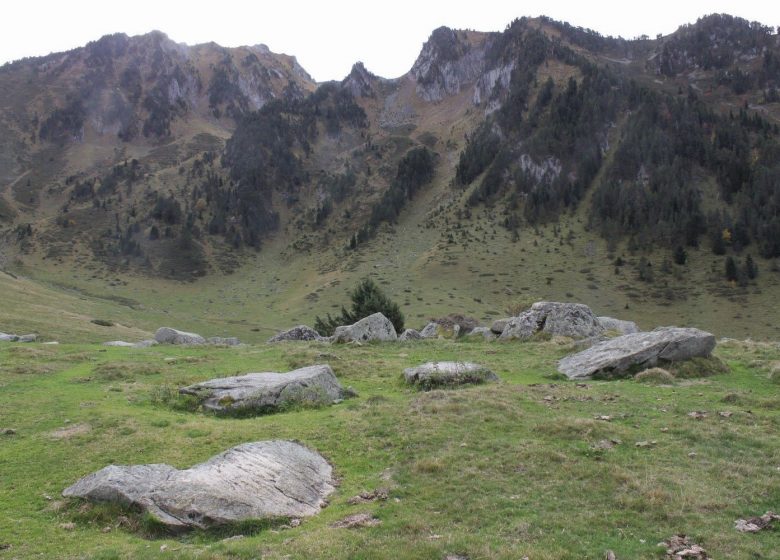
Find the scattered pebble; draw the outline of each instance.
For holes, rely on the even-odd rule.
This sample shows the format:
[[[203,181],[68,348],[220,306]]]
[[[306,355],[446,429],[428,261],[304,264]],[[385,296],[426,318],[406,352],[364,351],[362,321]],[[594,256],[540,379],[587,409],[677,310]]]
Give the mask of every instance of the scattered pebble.
[[[384,501],[388,499],[388,489],[381,488],[370,492],[362,492],[348,500],[348,504],[355,505],[372,502],[378,500]]]
[[[733,414],[732,412],[728,411],[721,411],[717,413],[720,417],[727,418],[731,417]]]
[[[693,411],[688,413],[688,416],[696,420],[701,420],[707,417],[707,413],[704,411]]]
[[[683,558],[693,560],[712,560],[701,546],[691,542],[687,535],[675,535],[666,541],[657,544],[666,548],[665,560],[678,560]]]
[[[649,441],[639,441],[635,443],[636,448],[637,447],[649,447],[653,446],[657,444],[657,440],[653,440]]]

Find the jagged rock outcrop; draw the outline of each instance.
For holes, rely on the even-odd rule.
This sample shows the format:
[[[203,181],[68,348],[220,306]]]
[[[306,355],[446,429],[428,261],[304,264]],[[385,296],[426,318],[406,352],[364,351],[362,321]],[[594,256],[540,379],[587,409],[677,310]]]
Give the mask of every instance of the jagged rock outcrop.
[[[340,83],[342,88],[350,92],[352,96],[356,98],[365,97],[375,97],[376,95],[373,88],[373,84],[379,79],[367,70],[362,62],[358,62],[353,65],[349,75]]]
[[[111,465],[85,477],[63,491],[63,496],[83,498],[93,502],[107,502],[141,509],[171,529],[206,528],[247,520],[280,517],[300,517],[316,515],[326,504],[325,498],[335,490],[331,465],[318,453],[296,442],[275,440],[241,444],[189,469],[179,470],[165,464],[122,466]]]
[[[317,331],[305,325],[299,325],[285,331],[281,332],[271,338],[266,342],[271,343],[293,341],[320,341],[324,339]]]
[[[204,409],[220,413],[256,414],[275,412],[290,406],[301,405],[327,405],[344,398],[347,394],[328,365],[313,365],[285,373],[267,372],[249,374],[215,379],[184,387],[179,390],[181,394],[195,396]]]
[[[558,364],[558,371],[571,379],[584,379],[592,377],[625,377],[649,368],[673,362],[685,361],[695,357],[709,357],[716,344],[715,337],[710,333],[694,328],[660,327],[652,331],[624,335],[597,344],[585,350],[561,359]]]
[[[597,318],[606,331],[613,331],[622,334],[631,334],[640,332],[640,330],[635,322],[631,321],[623,320],[605,316],[601,316]]]
[[[538,332],[543,332],[553,335],[570,337],[575,339],[588,338],[600,335],[605,330],[588,306],[576,303],[542,302],[536,302],[526,311],[509,321],[501,335],[499,340],[509,340],[514,339],[527,340]]]
[[[440,101],[446,96],[459,93],[464,86],[475,82],[483,69],[484,47],[470,44],[466,32],[454,30],[444,26],[434,30],[411,69],[410,74],[417,82],[416,90],[419,96],[427,101]]]
[[[333,341],[337,343],[356,342],[385,341],[393,341],[397,340],[397,334],[391,321],[385,317],[382,313],[377,312],[360,320],[352,325],[336,327],[333,337]]]
[[[498,381],[498,376],[487,367],[472,362],[461,362],[446,361],[442,362],[430,362],[411,368],[404,369],[404,378],[406,382],[424,389],[429,389],[442,386],[452,386],[466,384],[475,384]]]
[[[197,334],[178,330],[168,327],[161,327],[156,331],[154,339],[161,344],[192,345],[206,344],[206,340],[201,336]]]

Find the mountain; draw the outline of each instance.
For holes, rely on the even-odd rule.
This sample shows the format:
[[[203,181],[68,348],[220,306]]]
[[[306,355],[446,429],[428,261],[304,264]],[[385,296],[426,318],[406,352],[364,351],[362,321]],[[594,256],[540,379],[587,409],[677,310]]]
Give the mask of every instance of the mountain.
[[[374,75],[358,62],[343,81],[315,84],[292,57],[273,54],[263,47],[223,48],[213,44],[186,47],[156,32],[142,37],[110,36],[70,52],[16,62],[0,67],[0,239],[0,259],[16,271],[78,287],[149,295],[148,286],[195,279],[213,295],[236,281],[242,288],[239,316],[263,306],[275,316],[306,320],[340,302],[344,290],[359,275],[373,275],[422,318],[452,308],[484,316],[501,314],[506,303],[531,298],[579,299],[613,314],[630,305],[658,320],[731,325],[722,331],[774,333],[777,328],[765,308],[779,292],[776,258],[780,257],[780,102],[780,43],[774,29],[726,15],[711,15],[662,38],[616,39],[545,18],[515,20],[500,34],[440,28],[433,32],[406,76],[390,81]]]

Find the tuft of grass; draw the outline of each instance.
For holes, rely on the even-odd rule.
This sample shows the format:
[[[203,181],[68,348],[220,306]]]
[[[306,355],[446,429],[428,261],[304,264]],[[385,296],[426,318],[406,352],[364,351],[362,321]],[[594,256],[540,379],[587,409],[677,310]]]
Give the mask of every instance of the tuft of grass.
[[[728,365],[722,360],[714,356],[706,358],[702,357],[697,357],[684,361],[671,363],[667,367],[674,377],[680,379],[688,379],[701,378],[728,373],[730,371]]]
[[[120,381],[133,379],[140,375],[153,375],[161,372],[158,368],[150,364],[135,362],[107,362],[96,366],[93,370],[93,374],[98,380],[105,381]]]

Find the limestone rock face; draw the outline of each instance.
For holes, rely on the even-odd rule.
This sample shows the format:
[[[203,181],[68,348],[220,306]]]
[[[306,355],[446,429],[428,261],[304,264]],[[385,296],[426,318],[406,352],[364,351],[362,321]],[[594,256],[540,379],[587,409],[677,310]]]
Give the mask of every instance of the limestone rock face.
[[[63,491],[63,496],[83,498],[95,502],[106,502],[138,507],[172,529],[205,528],[251,519],[275,517],[299,517],[316,515],[325,504],[325,498],[335,490],[331,465],[319,454],[297,443],[278,440],[242,444],[188,469],[182,470],[163,464],[124,466],[111,465],[85,477]]]
[[[352,325],[337,327],[333,336],[333,341],[337,343],[356,342],[383,341],[393,341],[397,340],[397,334],[391,321],[379,312],[362,319]]]
[[[429,362],[413,368],[404,369],[404,378],[407,383],[426,389],[442,386],[451,386],[498,381],[498,376],[486,367],[475,363],[467,362],[443,362]]]
[[[572,379],[584,379],[592,377],[617,377],[630,375],[639,371],[667,363],[687,360],[696,357],[709,357],[715,346],[715,337],[710,333],[694,328],[660,327],[652,331],[623,335],[597,344],[585,350],[561,359],[558,364],[558,371]]]
[[[155,334],[155,340],[161,344],[194,345],[205,344],[206,340],[201,336],[197,334],[178,330],[168,327],[160,327]]]
[[[273,343],[291,341],[318,341],[323,340],[323,337],[315,330],[305,325],[299,325],[287,330],[279,333],[268,340],[267,343]]]
[[[345,392],[329,365],[313,365],[286,373],[264,372],[214,379],[179,389],[180,394],[195,396],[206,410],[223,413],[228,412],[264,413],[275,412],[286,407],[299,404],[316,405],[327,405],[344,398]]]
[[[500,340],[506,340],[515,339],[526,340],[538,332],[544,332],[554,336],[564,336],[579,339],[597,336],[604,332],[604,328],[588,306],[576,303],[542,302],[536,302],[529,309],[508,322],[501,335]]]
[[[614,331],[619,333],[622,335],[640,332],[640,330],[635,322],[631,321],[623,320],[605,316],[601,316],[597,318],[606,331]]]

